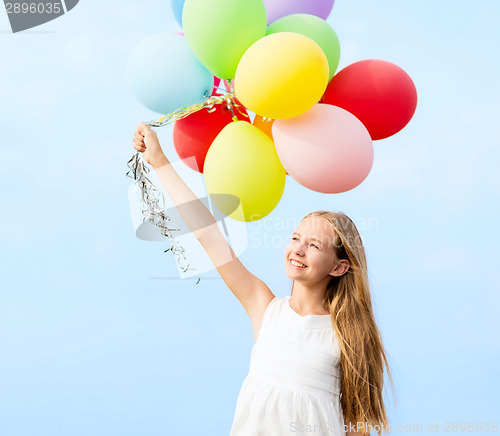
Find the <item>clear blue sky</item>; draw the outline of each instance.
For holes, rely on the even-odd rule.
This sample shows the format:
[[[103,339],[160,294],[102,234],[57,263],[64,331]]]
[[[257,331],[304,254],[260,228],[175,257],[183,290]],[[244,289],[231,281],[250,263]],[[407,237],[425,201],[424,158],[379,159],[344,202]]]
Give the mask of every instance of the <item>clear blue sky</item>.
[[[101,436],[228,435],[239,390],[248,368],[253,339],[251,324],[242,307],[214,271],[203,274],[199,284],[194,280],[164,280],[151,278],[178,275],[173,256],[163,252],[170,244],[142,242],[133,235],[127,193],[131,180],[125,177],[126,163],[133,153],[131,138],[137,123],[158,117],[135,101],[125,79],[125,62],[134,44],[152,33],[178,30],[167,1],[81,1],[69,14],[25,33],[10,34],[6,13],[0,14],[0,108],[2,168],[1,173],[0,432],[2,436]],[[374,307],[396,382],[397,407],[387,403],[392,425],[421,425],[427,435],[429,425],[439,424],[437,433],[445,433],[446,423],[500,421],[498,362],[500,357],[500,270],[498,266],[500,166],[498,53],[500,4],[495,1],[337,0],[329,20],[342,42],[341,68],[362,59],[384,59],[402,66],[415,81],[420,102],[412,122],[396,136],[375,143],[375,161],[370,175],[360,187],[338,196],[311,192],[289,178],[280,205],[264,220],[246,225],[251,243],[240,259],[279,296],[289,295],[291,284],[284,271],[283,255],[288,236],[303,215],[316,209],[342,210],[357,222],[366,246]],[[169,126],[158,131],[168,157],[176,159]]]

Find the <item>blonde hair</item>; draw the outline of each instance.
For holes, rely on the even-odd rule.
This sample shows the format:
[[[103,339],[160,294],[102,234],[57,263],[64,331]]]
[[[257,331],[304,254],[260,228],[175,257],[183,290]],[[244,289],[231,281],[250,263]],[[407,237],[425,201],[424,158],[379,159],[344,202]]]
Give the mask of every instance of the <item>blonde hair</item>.
[[[377,327],[371,301],[365,251],[358,231],[352,220],[344,214],[320,210],[308,214],[302,220],[310,216],[317,216],[325,219],[331,224],[333,232],[333,245],[337,259],[348,259],[350,266],[346,273],[338,277],[332,277],[325,292],[323,306],[329,309],[341,352],[340,360],[341,378],[341,393],[340,400],[345,422],[351,423],[355,429],[357,425],[365,427],[359,432],[369,435],[372,428],[380,435],[389,425],[382,395],[384,383],[384,363],[394,394],[394,386],[380,332]]]

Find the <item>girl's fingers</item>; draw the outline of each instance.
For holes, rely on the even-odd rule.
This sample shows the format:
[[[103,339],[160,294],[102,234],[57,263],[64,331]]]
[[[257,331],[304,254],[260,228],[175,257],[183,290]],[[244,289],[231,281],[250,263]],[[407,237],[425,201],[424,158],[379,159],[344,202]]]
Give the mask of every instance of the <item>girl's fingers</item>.
[[[144,136],[137,131],[136,131],[134,135],[136,139],[143,142],[144,140]]]
[[[137,127],[137,131],[141,134],[145,135],[148,131],[149,130],[150,130],[148,125],[147,124],[143,122],[139,122],[138,126]]]
[[[133,140],[134,144],[135,144],[141,147],[145,148],[145,145],[143,141],[138,140],[135,138],[133,138]]]
[[[138,151],[143,152],[147,149],[146,148],[139,145],[135,145],[132,147]]]

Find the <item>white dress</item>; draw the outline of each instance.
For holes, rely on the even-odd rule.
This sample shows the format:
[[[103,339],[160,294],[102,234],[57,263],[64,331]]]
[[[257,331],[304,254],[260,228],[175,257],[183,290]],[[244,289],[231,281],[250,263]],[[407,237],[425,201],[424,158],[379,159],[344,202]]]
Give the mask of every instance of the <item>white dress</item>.
[[[289,303],[290,295],[283,298],[276,297],[271,301],[265,311],[261,328],[257,340],[252,349],[249,372],[243,383],[238,397],[230,436],[275,436],[290,435],[345,436],[343,417],[339,399],[341,387],[339,360],[340,351],[331,320],[330,315],[311,315],[301,316],[292,309]]]

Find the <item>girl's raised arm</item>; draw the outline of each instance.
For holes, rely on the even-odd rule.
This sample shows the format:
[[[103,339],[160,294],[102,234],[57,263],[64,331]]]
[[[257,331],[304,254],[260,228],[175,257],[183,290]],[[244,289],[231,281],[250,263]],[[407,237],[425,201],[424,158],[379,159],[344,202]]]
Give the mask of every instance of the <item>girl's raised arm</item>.
[[[238,258],[220,231],[215,219],[209,210],[196,196],[177,173],[164,154],[159,143],[156,133],[147,124],[140,122],[134,136],[134,149],[143,153],[143,159],[154,168],[177,209],[187,225],[201,244],[214,264],[225,283],[240,302],[249,316],[255,328],[260,324],[264,311],[268,304],[275,296],[265,283],[247,270]]]

